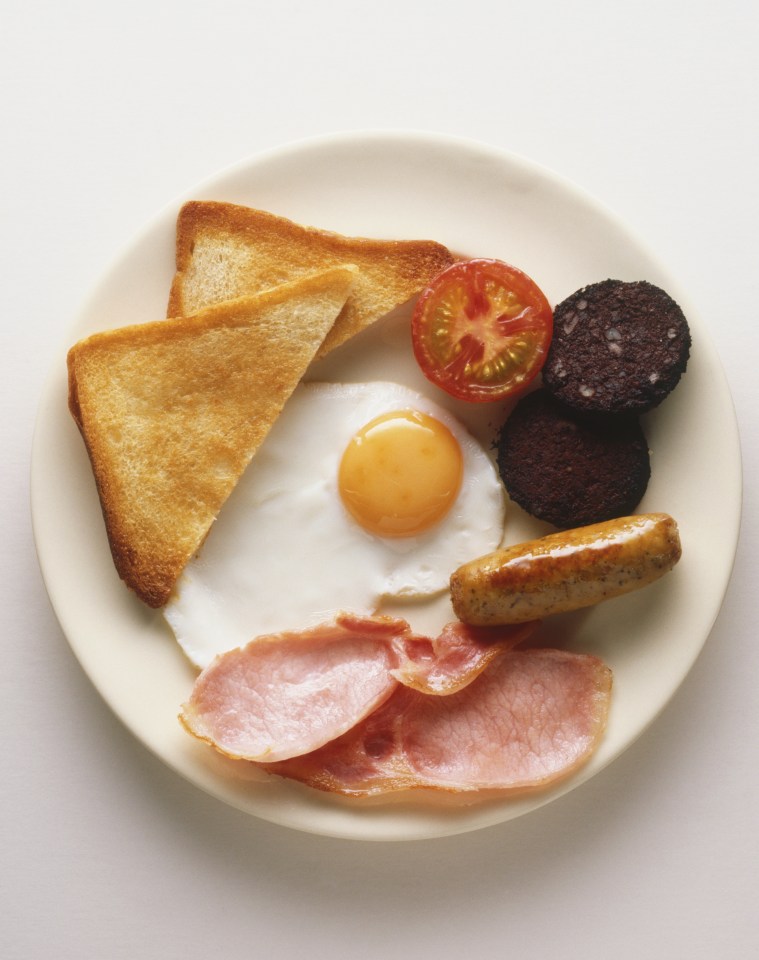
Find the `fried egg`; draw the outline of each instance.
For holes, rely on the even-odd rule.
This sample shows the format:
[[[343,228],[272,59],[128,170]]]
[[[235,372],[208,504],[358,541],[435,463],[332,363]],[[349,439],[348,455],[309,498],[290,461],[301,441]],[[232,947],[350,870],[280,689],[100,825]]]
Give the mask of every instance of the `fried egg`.
[[[310,627],[343,611],[364,615],[380,612],[384,600],[423,601],[447,591],[451,572],[463,562],[498,548],[504,532],[505,495],[491,457],[451,414],[417,392],[394,383],[374,382],[358,384],[304,383],[298,387],[220,513],[198,555],[186,566],[164,614],[181,647],[194,665],[203,668],[218,654],[246,643],[255,636]]]

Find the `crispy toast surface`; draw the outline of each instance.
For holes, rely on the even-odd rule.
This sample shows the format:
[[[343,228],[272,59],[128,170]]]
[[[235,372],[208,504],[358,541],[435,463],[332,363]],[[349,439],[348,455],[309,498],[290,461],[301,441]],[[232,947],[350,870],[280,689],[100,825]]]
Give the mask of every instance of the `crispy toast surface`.
[[[183,317],[126,327],[91,335],[73,346],[68,354],[69,408],[82,434],[92,465],[115,566],[122,579],[151,608],[165,604],[182,569],[202,543],[220,509],[286,403],[344,305],[357,272],[354,267],[342,265],[257,294],[222,303]]]
[[[190,313],[215,302],[251,293],[342,262],[355,264],[360,270],[343,311],[318,352],[321,357],[415,295],[455,259],[440,243],[422,240],[392,241],[351,238],[295,223],[287,219],[244,206],[212,201],[190,201],[181,208],[177,219],[176,272],[171,289],[167,313],[169,317]]]

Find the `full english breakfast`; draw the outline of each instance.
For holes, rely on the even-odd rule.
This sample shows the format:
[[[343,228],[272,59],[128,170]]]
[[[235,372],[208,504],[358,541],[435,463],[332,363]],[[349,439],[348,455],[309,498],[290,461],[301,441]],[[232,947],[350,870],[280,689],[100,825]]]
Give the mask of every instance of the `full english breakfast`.
[[[600,283],[576,292],[555,313],[537,283],[514,266],[493,259],[462,259],[435,241],[389,241],[345,237],[235,204],[191,201],[177,215],[177,265],[166,319],[91,335],[68,351],[69,407],[89,453],[116,570],[142,601],[161,612],[199,675],[179,717],[188,732],[232,758],[326,791],[361,797],[424,787],[456,792],[535,789],[566,776],[589,758],[603,734],[610,704],[612,673],[596,656],[524,645],[542,620],[649,585],[678,563],[681,548],[676,522],[664,513],[634,515],[650,476],[648,447],[635,414],[661,402],[683,373],[691,344],[686,322],[669,296],[648,284]],[[415,297],[408,340],[421,372],[449,400],[442,403],[392,380],[355,383],[307,382],[310,365]],[[461,424],[456,405],[512,399],[517,405],[494,429],[490,450]],[[413,606],[442,599],[451,605],[451,620],[434,636],[415,631],[405,619],[382,613],[387,600]],[[559,530],[527,543],[506,545],[506,511],[509,501]],[[578,405],[553,396],[575,379],[571,333],[594,348],[580,377]],[[604,396],[604,416],[589,416],[583,402]],[[608,386],[621,378],[633,387],[625,401]],[[641,405],[640,378],[657,390]]]

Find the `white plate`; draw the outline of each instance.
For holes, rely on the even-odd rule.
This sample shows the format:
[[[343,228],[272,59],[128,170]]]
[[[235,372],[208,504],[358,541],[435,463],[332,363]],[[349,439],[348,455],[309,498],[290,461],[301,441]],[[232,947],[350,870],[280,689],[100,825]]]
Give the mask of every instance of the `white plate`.
[[[220,174],[168,206],[125,250],[94,292],[70,332],[70,343],[94,330],[163,317],[173,270],[175,216],[181,201],[192,198],[241,202],[344,234],[394,238],[432,237],[460,253],[506,259],[533,276],[554,304],[582,285],[611,277],[628,280],[646,279],[665,288],[682,306],[692,327],[693,347],[687,373],[674,393],[644,421],[652,453],[652,480],[639,510],[669,511],[679,522],[685,555],[675,570],[654,586],[583,613],[555,619],[549,626],[557,641],[603,656],[615,673],[614,699],[608,730],[597,753],[583,770],[552,790],[519,799],[489,798],[478,802],[406,797],[371,803],[343,800],[276,778],[259,779],[185,735],[176,718],[195,676],[161,617],[136,601],[114,573],[87,455],[66,405],[65,356],[61,356],[42,396],[33,448],[32,509],[37,550],[50,599],[73,651],[98,690],[131,731],[170,767],[213,795],[258,817],[307,831],[350,838],[413,839],[464,832],[520,816],[578,786],[615,758],[651,723],[683,680],[710,632],[731,572],[740,518],[741,470],[736,420],[724,374],[697,310],[662,267],[630,232],[594,200],[546,170],[492,148],[457,139],[405,133],[372,133],[311,140],[255,157]],[[394,337],[367,337],[331,363],[332,373],[356,380],[408,345],[396,327]],[[537,528],[513,507],[508,539],[517,540]],[[415,376],[405,359],[384,377]]]

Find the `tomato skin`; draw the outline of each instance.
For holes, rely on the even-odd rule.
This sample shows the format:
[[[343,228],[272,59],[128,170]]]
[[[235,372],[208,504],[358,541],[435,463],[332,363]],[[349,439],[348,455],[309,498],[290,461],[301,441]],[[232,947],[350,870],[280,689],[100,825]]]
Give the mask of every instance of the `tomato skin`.
[[[523,391],[539,372],[545,360],[553,333],[553,312],[547,299],[535,282],[519,269],[499,260],[479,258],[455,263],[438,275],[420,295],[412,316],[412,340],[416,360],[427,378],[452,396],[472,402],[496,401]]]

